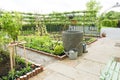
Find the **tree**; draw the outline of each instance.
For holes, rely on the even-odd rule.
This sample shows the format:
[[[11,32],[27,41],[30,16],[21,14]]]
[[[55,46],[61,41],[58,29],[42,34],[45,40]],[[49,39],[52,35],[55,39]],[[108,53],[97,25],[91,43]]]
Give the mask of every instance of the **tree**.
[[[1,22],[1,26],[3,31],[7,33],[8,36],[13,39],[13,41],[14,43],[17,39],[20,32],[20,28],[22,27],[22,23],[21,16],[19,13],[15,12],[14,11],[14,15],[12,12],[12,14],[9,12],[4,12],[3,16],[2,14]]]
[[[96,2],[96,0],[90,0],[89,2],[87,2],[86,6],[88,11],[96,11],[91,13],[91,14],[89,14],[89,16],[95,15],[97,17],[98,20],[95,19],[94,17],[90,19],[92,20],[93,24],[94,24],[99,27],[98,28],[100,32],[100,29],[101,29],[101,25],[100,25],[101,23],[100,23],[100,17],[97,17],[97,14],[102,7],[99,2]],[[97,21],[97,22],[96,22]]]
[[[86,7],[87,9],[86,9],[87,11],[91,11],[91,13],[87,14],[88,15],[90,16],[90,19],[93,16],[96,16],[92,18],[93,21],[96,21],[94,19],[97,16],[97,14],[102,7],[99,2],[96,2],[96,0],[90,0],[89,2],[86,3]],[[93,11],[93,12],[92,12]]]
[[[101,7],[99,2],[96,2],[96,0],[89,0],[91,1],[87,2],[86,6],[88,11],[94,11],[98,12],[102,7],[102,5]]]

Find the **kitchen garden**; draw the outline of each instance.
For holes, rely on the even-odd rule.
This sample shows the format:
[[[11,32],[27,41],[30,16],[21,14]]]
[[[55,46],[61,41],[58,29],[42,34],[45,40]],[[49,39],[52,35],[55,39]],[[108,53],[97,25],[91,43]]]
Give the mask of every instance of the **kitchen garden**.
[[[62,58],[66,57],[66,53],[65,55],[64,50],[62,39],[62,31],[67,30],[69,29],[69,25],[75,26],[75,25],[79,26],[83,25],[80,21],[84,22],[85,20],[85,14],[90,13],[91,13],[91,11],[78,11],[74,12],[58,13],[48,14],[46,15],[25,13],[11,12],[3,12],[1,13],[2,15],[0,19],[0,42],[1,40],[0,47],[0,80],[12,80],[17,79],[24,75],[28,73],[33,72],[33,76],[34,74],[35,76],[35,69],[38,73],[42,71],[44,69],[39,65],[38,65],[28,62],[28,64],[26,64],[26,59],[24,59],[17,54],[16,47],[23,47],[23,51],[25,49],[31,49],[36,51],[41,51],[46,54],[47,52],[47,55],[50,54],[49,56],[57,57],[60,56],[60,57],[63,56]],[[16,45],[12,46],[13,50],[13,52],[8,48],[9,44],[17,44],[19,45]],[[95,39],[91,38],[93,39],[86,39],[83,41],[91,42],[95,40]],[[78,18],[78,14],[83,12],[84,16],[80,15],[81,18]],[[75,14],[73,19],[69,17],[73,14]],[[21,42],[22,42],[24,41],[27,43],[23,44],[19,44]],[[15,59],[13,64],[11,58]],[[83,24],[88,26],[87,22]],[[89,22],[90,24],[95,20],[94,18],[92,22]],[[11,65],[12,65],[13,69],[11,69]],[[39,69],[41,70],[36,70],[37,69],[36,68]],[[94,12],[94,11],[92,12],[93,14]],[[29,76],[28,74],[27,77]],[[25,16],[26,15],[28,16]],[[75,22],[72,22],[73,21]],[[77,23],[79,24],[76,24]],[[30,33],[27,33],[28,32]],[[14,56],[11,56],[12,55]]]

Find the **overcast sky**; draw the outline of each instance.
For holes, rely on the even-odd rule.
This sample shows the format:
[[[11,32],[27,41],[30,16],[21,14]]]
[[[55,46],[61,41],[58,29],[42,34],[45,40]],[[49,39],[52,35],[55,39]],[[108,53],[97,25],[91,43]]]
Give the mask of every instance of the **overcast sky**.
[[[54,11],[57,12],[72,11],[85,10],[86,8],[86,3],[90,0],[0,0],[0,8],[2,9],[16,11],[27,12],[42,13],[50,13]],[[97,0],[95,1],[100,2],[101,6],[102,6],[104,7],[100,10],[103,11],[104,11],[112,6],[116,4],[116,2],[119,2],[120,5],[120,0]],[[120,11],[120,7],[118,8],[114,8],[114,10],[116,10]]]

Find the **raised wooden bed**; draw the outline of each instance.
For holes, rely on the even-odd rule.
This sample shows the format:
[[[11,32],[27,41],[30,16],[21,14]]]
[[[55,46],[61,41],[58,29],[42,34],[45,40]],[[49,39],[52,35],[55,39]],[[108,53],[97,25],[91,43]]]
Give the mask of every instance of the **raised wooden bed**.
[[[39,51],[31,48],[26,47],[26,49],[31,51],[36,52],[39,54],[42,54],[48,56],[53,57],[57,59],[62,60],[66,58],[67,56],[65,54],[61,56],[51,54],[43,51]],[[23,48],[23,46],[22,45],[18,45],[18,47]]]

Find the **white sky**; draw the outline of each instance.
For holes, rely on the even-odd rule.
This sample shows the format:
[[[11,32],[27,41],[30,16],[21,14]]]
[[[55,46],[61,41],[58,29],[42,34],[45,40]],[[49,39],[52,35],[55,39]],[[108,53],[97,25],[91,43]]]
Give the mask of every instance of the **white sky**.
[[[50,13],[54,11],[57,12],[72,11],[85,10],[86,8],[86,3],[90,0],[0,0],[0,9],[10,10],[11,12],[11,10],[14,11],[28,12],[41,13]],[[120,5],[120,0],[97,0],[95,1],[100,2],[101,6],[102,6],[104,7],[100,10],[103,11],[104,11],[112,6],[116,4],[116,2],[119,2]],[[114,10],[120,11],[120,7],[118,8],[114,8]]]

